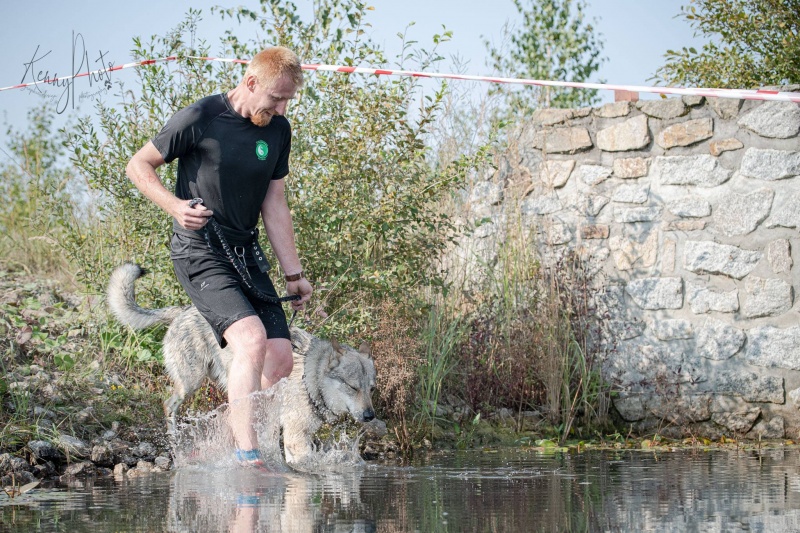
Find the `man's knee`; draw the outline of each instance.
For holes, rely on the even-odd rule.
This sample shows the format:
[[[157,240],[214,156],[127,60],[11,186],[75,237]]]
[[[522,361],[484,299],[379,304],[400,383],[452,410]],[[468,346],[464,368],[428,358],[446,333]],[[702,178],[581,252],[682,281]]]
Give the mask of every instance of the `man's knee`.
[[[271,339],[267,341],[267,348],[266,352],[267,358],[266,364],[264,365],[265,375],[270,381],[275,382],[290,375],[293,368],[293,359],[291,343],[288,339]]]
[[[267,351],[267,342],[266,332],[259,318],[254,316],[249,316],[233,323],[233,324],[226,329],[224,336],[234,355],[234,359],[244,362],[248,362],[255,368],[259,369],[263,367],[265,355]]]

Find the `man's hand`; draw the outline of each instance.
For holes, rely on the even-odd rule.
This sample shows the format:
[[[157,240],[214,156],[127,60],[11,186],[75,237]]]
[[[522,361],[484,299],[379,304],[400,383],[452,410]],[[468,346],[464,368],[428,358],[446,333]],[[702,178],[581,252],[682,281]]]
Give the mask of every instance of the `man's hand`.
[[[293,310],[298,311],[304,309],[306,303],[310,300],[313,290],[312,286],[306,278],[302,278],[296,281],[287,282],[286,288],[287,294],[292,295],[297,294],[301,296],[301,300],[290,301]]]
[[[182,227],[188,230],[197,230],[201,229],[208,223],[209,217],[213,216],[213,212],[200,203],[196,204],[192,208],[189,204],[190,200],[179,200],[170,214],[175,218]]]

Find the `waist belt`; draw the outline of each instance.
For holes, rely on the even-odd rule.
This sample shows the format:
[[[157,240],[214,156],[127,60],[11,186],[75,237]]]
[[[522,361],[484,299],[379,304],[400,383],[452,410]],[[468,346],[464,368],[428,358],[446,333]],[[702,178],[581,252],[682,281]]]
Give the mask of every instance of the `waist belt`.
[[[241,230],[222,225],[216,222],[227,242],[238,258],[245,262],[248,255],[253,259],[261,272],[265,273],[269,271],[271,267],[258,241],[259,231],[257,227],[247,230]],[[201,240],[207,243],[209,248],[224,255],[224,247],[217,234],[206,227],[197,231],[185,229],[177,225],[172,229],[176,233],[194,240]]]

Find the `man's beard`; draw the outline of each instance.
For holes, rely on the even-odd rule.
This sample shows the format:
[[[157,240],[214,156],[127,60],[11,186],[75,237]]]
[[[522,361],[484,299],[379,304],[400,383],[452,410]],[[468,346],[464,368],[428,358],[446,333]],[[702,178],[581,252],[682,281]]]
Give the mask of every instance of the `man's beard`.
[[[250,117],[252,123],[257,126],[262,127],[267,126],[270,122],[272,118],[272,114],[264,110],[260,110],[255,114]]]

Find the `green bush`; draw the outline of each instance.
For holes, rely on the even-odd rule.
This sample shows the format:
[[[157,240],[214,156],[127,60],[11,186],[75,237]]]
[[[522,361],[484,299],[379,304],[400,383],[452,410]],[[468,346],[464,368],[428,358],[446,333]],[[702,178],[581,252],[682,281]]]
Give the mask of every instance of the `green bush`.
[[[0,196],[3,200],[0,204],[0,263],[12,268],[21,268],[31,272],[50,274],[61,274],[67,267],[59,245],[67,229],[60,223],[65,212],[73,213],[75,190],[73,177],[63,164],[64,151],[58,133],[52,129],[54,114],[45,107],[30,109],[27,116],[28,126],[27,131],[18,131],[9,126],[7,131],[9,139],[4,154],[8,157],[0,166]]]
[[[450,164],[433,170],[426,162],[425,130],[436,116],[446,90],[444,84],[422,99],[418,109],[412,107],[421,94],[415,79],[318,73],[307,75],[305,85],[287,113],[293,127],[293,153],[286,188],[294,219],[298,246],[306,271],[332,317],[316,325],[341,333],[364,332],[372,318],[371,309],[386,297],[402,303],[411,302],[416,286],[442,286],[442,275],[431,265],[458,233],[449,215],[438,208],[463,180],[481,154],[461,158]],[[136,91],[122,90],[119,105],[97,104],[101,130],[96,132],[88,116],[69,134],[67,142],[76,164],[94,190],[103,193],[99,205],[103,231],[75,244],[81,279],[97,291],[103,287],[110,269],[124,260],[135,259],[164,280],[158,291],[160,303],[174,303],[184,298],[172,275],[168,252],[171,220],[131,185],[124,172],[128,159],[153,136],[175,111],[204,96],[232,88],[243,71],[243,66],[182,59],[178,64],[159,63],[137,69]],[[384,65],[387,61],[382,50],[365,35],[367,4],[351,0],[328,0],[317,3],[314,15],[308,22],[298,15],[295,4],[281,0],[263,0],[258,11],[243,8],[220,10],[222,17],[237,19],[246,31],[255,25],[264,37],[261,41],[244,42],[228,31],[220,55],[247,58],[268,45],[279,44],[294,49],[305,63],[329,63],[365,66]],[[190,11],[185,21],[167,35],[146,45],[139,39],[134,41],[133,60],[174,55],[183,57],[211,55],[209,46],[194,37],[199,12]],[[434,50],[428,51],[406,44],[399,60],[423,69],[440,59],[434,47],[449,37],[447,33],[433,37]],[[174,189],[176,162],[161,171],[162,180],[169,189]]]

